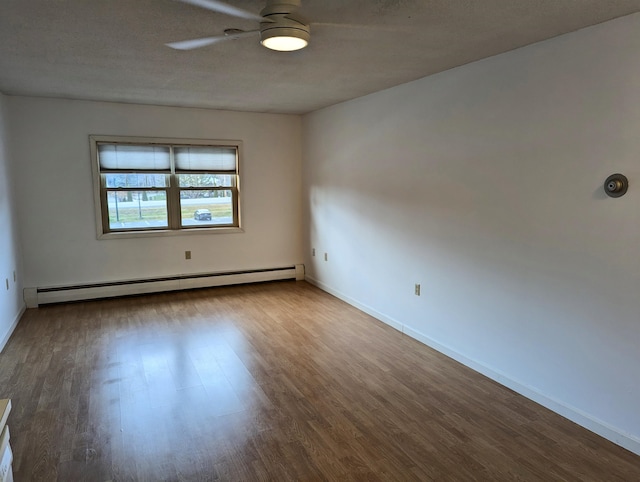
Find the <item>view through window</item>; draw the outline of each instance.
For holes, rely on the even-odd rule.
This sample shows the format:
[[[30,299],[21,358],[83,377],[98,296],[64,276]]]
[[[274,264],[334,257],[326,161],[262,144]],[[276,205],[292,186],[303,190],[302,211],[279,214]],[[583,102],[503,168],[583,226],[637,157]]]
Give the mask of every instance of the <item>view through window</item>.
[[[91,142],[100,211],[100,225],[102,233],[175,231],[195,229],[239,228],[239,174],[238,170],[240,143],[225,141],[184,141],[180,143],[172,139],[143,139],[91,136]]]

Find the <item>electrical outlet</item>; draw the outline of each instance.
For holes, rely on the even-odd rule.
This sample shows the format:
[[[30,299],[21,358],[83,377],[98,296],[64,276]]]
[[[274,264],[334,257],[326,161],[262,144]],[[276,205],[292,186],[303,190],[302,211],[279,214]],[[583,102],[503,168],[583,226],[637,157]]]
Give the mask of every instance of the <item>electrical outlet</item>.
[[[325,251],[324,256],[324,261],[328,261],[328,255]]]
[[[6,278],[6,289],[9,290],[9,280],[10,279]]]
[[[316,256],[316,252],[315,248],[312,248],[312,256],[316,257],[314,256]]]
[[[186,260],[190,260],[191,258],[191,251],[185,251],[185,258]]]
[[[416,296],[420,296],[421,294],[421,285],[419,284],[415,284],[415,294]]]

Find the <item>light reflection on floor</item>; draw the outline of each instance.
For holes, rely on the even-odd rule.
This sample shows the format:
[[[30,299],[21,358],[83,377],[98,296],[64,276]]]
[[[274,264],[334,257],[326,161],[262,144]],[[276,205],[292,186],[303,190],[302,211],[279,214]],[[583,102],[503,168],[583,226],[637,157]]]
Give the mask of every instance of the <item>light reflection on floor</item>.
[[[248,350],[247,341],[239,330],[231,324],[220,323],[209,329],[185,332],[178,327],[161,329],[143,336],[121,336],[108,349],[116,352],[117,362],[110,368],[109,383],[103,382],[102,395],[96,400],[111,400],[114,408],[120,406],[119,414],[110,408],[105,412],[112,422],[106,425],[121,431],[110,436],[121,441],[123,455],[129,454],[132,464],[151,459],[179,461],[187,465],[194,458],[212,457],[210,453],[199,454],[196,447],[214,444],[233,444],[236,448],[244,445],[250,435],[256,433],[254,405],[262,390],[236,352],[242,353]],[[118,416],[121,423],[113,423]]]

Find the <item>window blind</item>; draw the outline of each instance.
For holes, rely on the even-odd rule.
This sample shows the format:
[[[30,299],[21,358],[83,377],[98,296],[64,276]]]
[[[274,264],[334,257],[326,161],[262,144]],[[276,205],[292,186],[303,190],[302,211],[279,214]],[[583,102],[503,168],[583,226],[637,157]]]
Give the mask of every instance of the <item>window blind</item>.
[[[232,147],[204,146],[190,146],[188,147],[175,147],[174,150],[176,172],[184,172],[193,171],[223,173],[235,173],[237,164],[237,149]]]
[[[134,145],[112,144],[98,144],[98,155],[100,168],[101,172],[126,170],[131,171],[151,171],[170,172],[171,167],[170,158],[170,149],[166,146],[148,146]]]

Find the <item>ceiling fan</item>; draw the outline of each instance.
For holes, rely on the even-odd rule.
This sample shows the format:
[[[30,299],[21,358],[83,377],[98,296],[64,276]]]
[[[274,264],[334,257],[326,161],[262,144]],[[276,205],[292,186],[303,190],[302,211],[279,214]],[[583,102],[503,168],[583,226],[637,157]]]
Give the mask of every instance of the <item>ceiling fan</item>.
[[[246,31],[235,29],[228,29],[224,31],[224,35],[167,43],[168,47],[180,50],[190,50],[233,39],[252,36],[259,34],[261,44],[270,49],[280,51],[292,51],[301,49],[307,46],[310,39],[310,22],[297,12],[300,5],[300,0],[268,0],[264,9],[258,15],[217,0],[176,0],[184,3],[194,5],[208,10],[236,17],[259,22],[259,28],[251,31]]]

